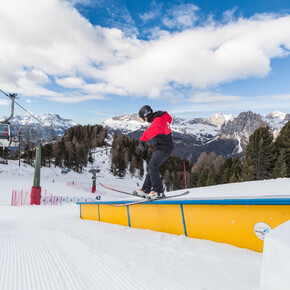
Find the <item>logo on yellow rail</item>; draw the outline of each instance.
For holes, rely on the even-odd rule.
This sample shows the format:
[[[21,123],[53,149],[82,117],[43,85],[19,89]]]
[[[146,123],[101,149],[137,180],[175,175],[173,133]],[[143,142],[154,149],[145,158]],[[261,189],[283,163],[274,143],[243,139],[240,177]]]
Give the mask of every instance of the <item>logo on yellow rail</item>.
[[[266,235],[271,231],[272,231],[272,228],[267,224],[263,222],[259,222],[257,223],[256,223],[254,227],[254,231],[256,235],[260,240],[264,241]]]

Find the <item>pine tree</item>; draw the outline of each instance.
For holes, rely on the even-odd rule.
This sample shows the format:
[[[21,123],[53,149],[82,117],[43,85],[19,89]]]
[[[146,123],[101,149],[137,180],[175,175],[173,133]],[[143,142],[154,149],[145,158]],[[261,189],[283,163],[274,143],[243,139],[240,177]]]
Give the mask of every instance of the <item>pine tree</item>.
[[[287,170],[286,157],[285,150],[283,149],[281,149],[280,154],[275,164],[275,166],[273,172],[273,178],[280,178],[287,177]]]
[[[244,166],[244,171],[251,171],[253,175],[248,177],[252,180],[258,180],[270,178],[274,167],[274,151],[273,136],[270,131],[269,127],[262,127],[258,129],[250,136],[248,144],[245,151]]]
[[[232,173],[229,182],[232,183],[242,181],[242,178],[243,166],[241,162],[239,157],[236,157],[233,162],[232,167]]]
[[[216,184],[215,175],[213,170],[211,170],[208,175],[207,178],[206,183],[205,185],[207,186],[211,186]]]
[[[94,159],[92,155],[92,153],[90,150],[89,154],[88,161],[91,165],[92,163],[93,165]]]
[[[129,171],[130,171],[133,176],[137,167],[137,159],[135,155],[134,157],[133,155],[132,160],[130,164]]]
[[[198,180],[199,176],[197,172],[192,172],[190,176],[189,185],[189,187],[193,188],[198,186]]]
[[[171,175],[169,170],[166,170],[164,176],[164,185],[167,191],[169,191],[173,189],[171,178]]]
[[[232,170],[233,162],[232,158],[229,158],[225,160],[225,161],[220,167],[219,171],[217,175],[217,183],[220,184],[225,184],[230,182],[230,178],[232,174]]]
[[[282,154],[282,150],[284,150],[285,160],[286,165],[287,169],[287,177],[290,177],[290,121],[286,123],[281,130],[279,135],[276,140],[275,145],[275,147],[277,155],[277,159],[280,157],[278,156]]]
[[[202,170],[200,174],[199,173],[198,184],[197,183],[198,187],[202,187],[207,185],[206,184],[209,172],[207,171],[209,170]]]

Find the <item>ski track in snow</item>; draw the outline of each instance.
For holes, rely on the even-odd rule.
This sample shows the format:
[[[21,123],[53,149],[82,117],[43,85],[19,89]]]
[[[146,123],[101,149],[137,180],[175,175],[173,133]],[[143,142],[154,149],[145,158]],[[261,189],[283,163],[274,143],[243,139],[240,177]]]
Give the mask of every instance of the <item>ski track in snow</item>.
[[[258,284],[261,258],[260,254],[231,246],[162,233],[87,220],[81,220],[78,216],[79,210],[77,205],[63,207],[30,207],[14,208],[0,205],[0,289],[26,290],[55,289],[150,289],[244,289],[244,285],[250,280],[252,284],[246,289],[254,289]],[[5,226],[10,213],[11,218],[10,227]],[[224,279],[220,279],[220,267],[223,267]]]
[[[20,227],[16,234],[14,230],[0,236],[0,289],[107,289],[114,289],[118,284],[118,289],[128,289],[128,283],[132,279],[131,275],[127,276],[125,270],[121,268],[122,262],[108,252],[99,250],[93,246],[89,246],[83,241],[64,233],[60,227],[58,230],[40,229],[36,230],[30,229],[24,229]],[[146,285],[144,280],[139,282]]]

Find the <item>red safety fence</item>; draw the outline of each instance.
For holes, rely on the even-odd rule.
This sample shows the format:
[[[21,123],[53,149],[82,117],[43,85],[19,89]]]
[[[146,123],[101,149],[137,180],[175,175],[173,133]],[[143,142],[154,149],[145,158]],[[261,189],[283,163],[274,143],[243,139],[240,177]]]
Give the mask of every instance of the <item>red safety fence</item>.
[[[95,198],[87,197],[63,196],[56,196],[49,193],[45,190],[41,197],[41,200],[40,204],[44,206],[51,205],[60,205],[79,202],[93,202],[97,200],[95,199],[101,199],[101,196],[93,197]],[[11,206],[25,206],[30,205],[30,193],[29,191],[19,190],[12,190]]]
[[[77,182],[71,181],[73,182],[67,182],[67,186],[77,189],[88,192],[91,192],[92,190],[92,184],[84,182]]]
[[[41,203],[39,204],[44,205],[62,205],[62,197],[60,196],[55,196],[49,193],[45,190],[44,195],[41,196]]]
[[[21,191],[14,190],[12,191],[11,206],[17,206],[30,205],[30,192],[21,190]]]

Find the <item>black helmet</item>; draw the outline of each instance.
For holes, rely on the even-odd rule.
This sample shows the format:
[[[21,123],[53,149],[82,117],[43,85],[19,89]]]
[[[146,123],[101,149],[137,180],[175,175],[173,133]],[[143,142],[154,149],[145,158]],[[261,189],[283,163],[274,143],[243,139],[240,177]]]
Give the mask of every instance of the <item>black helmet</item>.
[[[153,113],[153,112],[152,108],[148,105],[146,105],[142,107],[139,111],[139,117],[143,119],[144,121],[146,116],[147,117],[149,117],[147,116]]]

